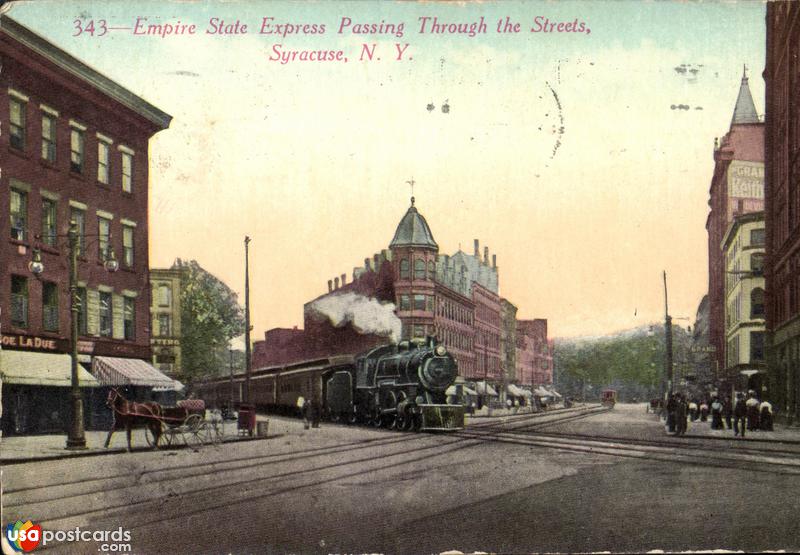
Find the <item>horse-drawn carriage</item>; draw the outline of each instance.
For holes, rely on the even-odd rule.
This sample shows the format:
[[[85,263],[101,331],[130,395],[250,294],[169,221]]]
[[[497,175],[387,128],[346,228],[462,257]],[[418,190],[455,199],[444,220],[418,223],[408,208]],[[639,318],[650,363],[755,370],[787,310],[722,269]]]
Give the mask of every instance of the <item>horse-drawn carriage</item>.
[[[602,391],[601,397],[601,401],[603,406],[609,408],[614,408],[617,401],[617,391],[612,389],[606,389]]]
[[[113,411],[114,422],[105,442],[107,448],[114,431],[125,429],[127,437],[127,449],[131,451],[131,429],[144,428],[147,444],[154,448],[176,445],[181,441],[186,445],[195,448],[207,444],[220,443],[223,438],[223,422],[220,414],[206,420],[205,415],[206,411],[204,401],[197,399],[179,401],[175,407],[166,407],[154,402],[134,402],[126,400],[115,388],[109,392],[107,404]]]

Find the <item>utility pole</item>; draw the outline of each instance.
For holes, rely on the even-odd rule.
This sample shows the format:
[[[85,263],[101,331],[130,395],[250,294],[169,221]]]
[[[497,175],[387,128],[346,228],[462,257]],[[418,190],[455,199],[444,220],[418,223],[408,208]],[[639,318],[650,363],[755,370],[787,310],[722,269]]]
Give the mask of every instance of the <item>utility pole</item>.
[[[229,410],[232,411],[234,406],[234,389],[233,356],[233,350],[231,345],[229,343],[229,361],[230,383],[230,395]]]
[[[251,357],[250,334],[251,329],[250,322],[249,284],[249,242],[252,240],[246,235],[244,240],[245,250],[245,365],[246,371],[244,393],[244,402],[250,404],[250,388],[251,366]]]
[[[666,355],[665,359],[667,386],[667,393],[670,397],[673,392],[673,354],[671,317],[668,310],[667,282],[666,271],[663,271],[664,290],[665,300],[665,341]]]
[[[71,421],[66,444],[66,448],[72,450],[78,450],[87,448],[84,429],[83,398],[79,383],[78,362],[78,339],[79,327],[78,323],[80,308],[78,296],[78,227],[76,222],[71,220],[68,232],[69,258],[69,283],[70,305],[70,330],[71,386],[70,396],[72,412],[71,413]]]

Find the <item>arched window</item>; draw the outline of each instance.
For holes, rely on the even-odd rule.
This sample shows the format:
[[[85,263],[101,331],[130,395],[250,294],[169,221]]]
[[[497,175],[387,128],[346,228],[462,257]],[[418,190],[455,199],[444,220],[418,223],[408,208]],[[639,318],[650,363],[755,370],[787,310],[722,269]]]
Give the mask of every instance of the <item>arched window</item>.
[[[751,296],[751,318],[763,318],[765,313],[764,306],[765,303],[764,298],[764,290],[760,288],[752,289]]]
[[[408,279],[409,277],[409,261],[406,259],[402,259],[400,262],[400,279]]]
[[[429,280],[434,280],[435,278],[435,264],[433,261],[429,261],[428,264],[428,268]]]
[[[425,261],[422,259],[416,259],[414,263],[414,279],[424,280],[426,276],[426,270]]]

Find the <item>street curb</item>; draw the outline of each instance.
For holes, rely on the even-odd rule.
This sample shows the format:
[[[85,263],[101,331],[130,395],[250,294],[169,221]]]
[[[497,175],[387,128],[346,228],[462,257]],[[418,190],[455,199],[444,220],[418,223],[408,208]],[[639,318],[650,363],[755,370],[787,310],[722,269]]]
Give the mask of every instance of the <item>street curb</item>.
[[[126,454],[129,452],[124,448],[115,447],[103,450],[89,451],[84,453],[66,454],[61,454],[50,456],[38,456],[34,457],[6,459],[0,458],[0,463],[3,466],[9,466],[39,462],[56,461],[78,458],[82,458],[120,454]],[[220,445],[224,444],[241,443],[280,438],[287,434],[274,434],[261,437],[246,437],[239,439],[234,439],[220,442]],[[172,446],[166,449],[138,448],[133,448],[129,454],[141,453],[166,452],[186,449],[191,447],[185,444]]]

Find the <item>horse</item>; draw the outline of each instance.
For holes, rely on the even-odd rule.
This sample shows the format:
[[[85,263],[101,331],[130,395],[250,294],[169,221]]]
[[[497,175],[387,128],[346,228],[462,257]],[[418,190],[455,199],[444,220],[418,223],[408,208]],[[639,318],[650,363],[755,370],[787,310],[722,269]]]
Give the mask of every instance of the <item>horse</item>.
[[[104,447],[108,448],[114,431],[122,428],[126,429],[127,443],[127,451],[131,452],[131,430],[135,428],[149,428],[154,438],[153,448],[157,448],[162,431],[162,408],[158,403],[150,402],[140,403],[126,400],[117,389],[113,388],[109,391],[106,405],[112,409],[114,418],[112,426],[107,436]]]

